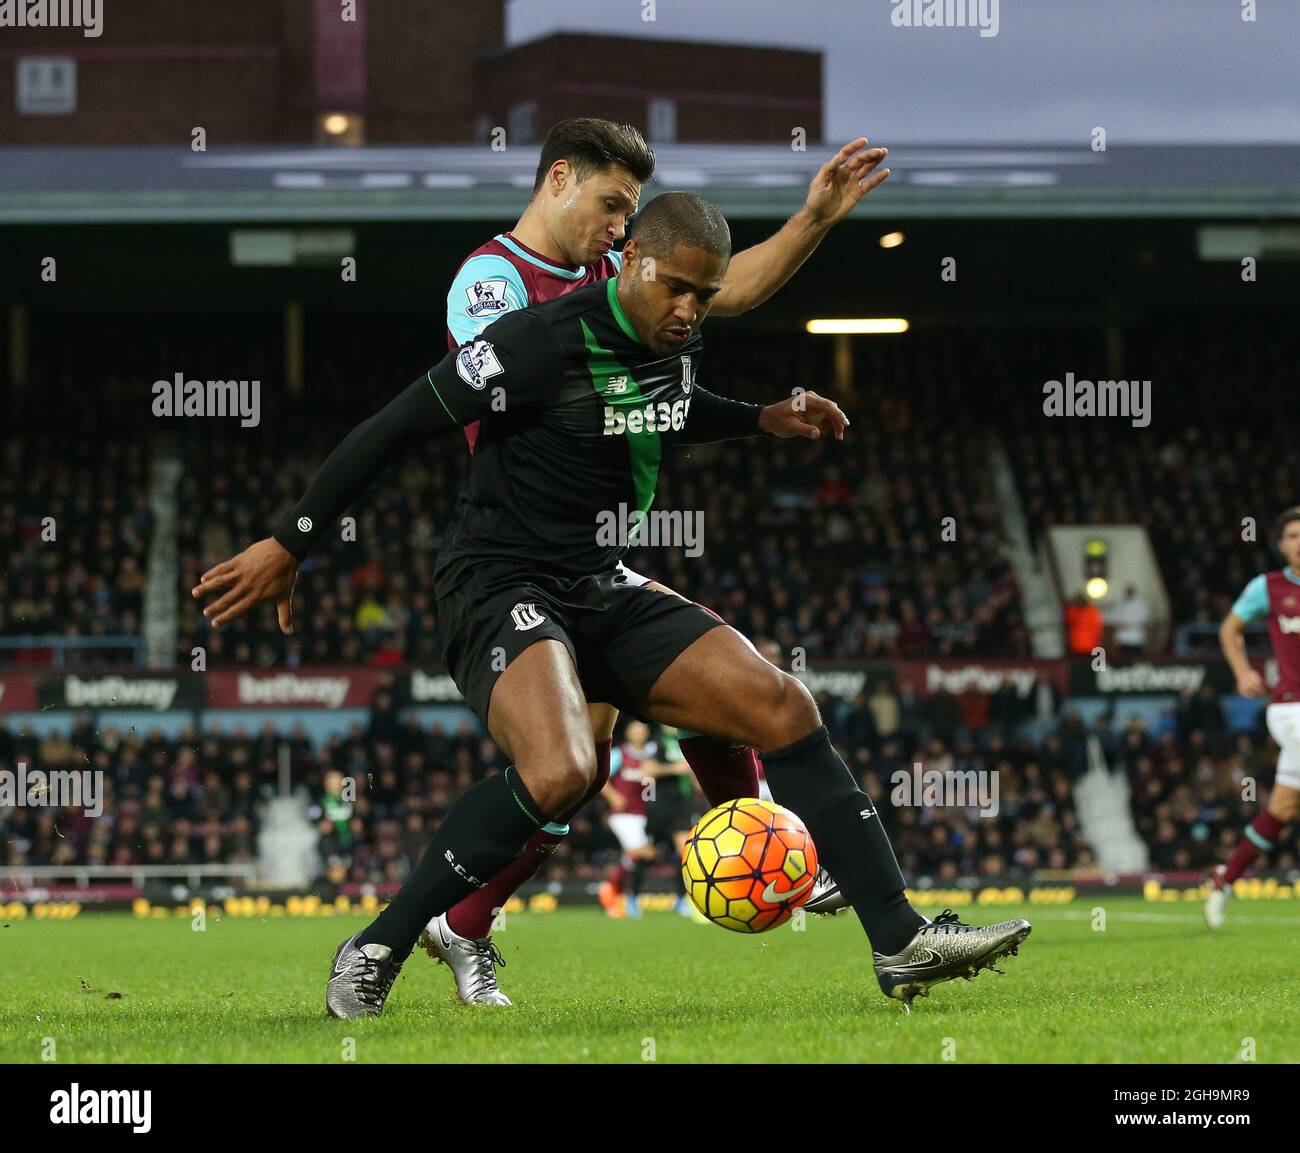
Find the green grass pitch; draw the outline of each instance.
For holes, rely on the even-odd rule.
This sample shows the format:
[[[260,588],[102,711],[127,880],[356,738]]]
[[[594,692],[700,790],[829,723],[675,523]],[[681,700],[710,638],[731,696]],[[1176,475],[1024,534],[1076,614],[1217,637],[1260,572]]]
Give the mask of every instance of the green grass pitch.
[[[612,921],[586,910],[515,914],[496,938],[507,960],[501,982],[517,1003],[514,1009],[466,1008],[454,1002],[449,971],[413,953],[379,1020],[340,1022],[324,1018],[322,990],[336,942],[363,925],[362,917],[209,919],[205,931],[194,932],[188,917],[141,921],[124,914],[86,914],[69,921],[9,920],[0,935],[0,1062],[121,1062],[425,1062],[585,1061],[1089,1062],[1300,1062],[1300,989],[1293,977],[1300,934],[1300,906],[1292,902],[1234,902],[1226,929],[1211,935],[1196,904],[1162,905],[1118,898],[1051,907],[987,907],[962,913],[975,924],[1024,914],[1035,931],[1004,971],[937,987],[908,1014],[878,993],[864,936],[851,913],[750,937],[657,911],[638,921]],[[1095,907],[1106,910],[1105,931],[1092,927]]]

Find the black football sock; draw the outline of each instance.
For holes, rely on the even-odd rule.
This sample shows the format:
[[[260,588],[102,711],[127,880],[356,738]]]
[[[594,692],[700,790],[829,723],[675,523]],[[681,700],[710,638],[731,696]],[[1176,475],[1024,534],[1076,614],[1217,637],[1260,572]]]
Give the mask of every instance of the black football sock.
[[[390,946],[399,962],[406,959],[430,919],[446,911],[477,890],[520,855],[532,834],[549,821],[534,801],[513,767],[485,779],[464,792],[449,809],[433,840],[388,907],[360,935],[359,944],[377,943]]]
[[[635,860],[632,870],[629,886],[630,895],[634,898],[640,897],[648,867],[648,860],[639,857]]]
[[[889,956],[899,951],[926,920],[907,903],[904,879],[879,816],[870,798],[859,789],[852,775],[833,747],[824,725],[793,744],[762,757],[765,773],[775,800],[800,816],[811,834],[821,864],[826,867],[857,914],[875,951]]]

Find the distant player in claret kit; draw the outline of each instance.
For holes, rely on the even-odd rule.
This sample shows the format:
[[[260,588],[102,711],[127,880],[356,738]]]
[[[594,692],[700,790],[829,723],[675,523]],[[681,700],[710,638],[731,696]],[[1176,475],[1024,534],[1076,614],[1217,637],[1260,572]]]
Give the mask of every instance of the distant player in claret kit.
[[[623,264],[619,244],[656,164],[654,152],[635,128],[600,119],[578,117],[555,124],[543,142],[531,201],[512,230],[494,237],[469,255],[458,270],[446,298],[447,346],[452,351],[475,341],[489,324],[511,313],[617,276]],[[888,152],[861,138],[842,147],[811,180],[805,206],[769,239],[733,256],[712,306],[713,315],[737,315],[758,306],[782,286],[816,248],[829,229],[890,174],[879,167]],[[537,873],[568,832],[569,812],[536,833],[516,862],[461,904],[429,923],[419,942],[428,955],[452,969],[461,1002],[500,1005],[512,1003],[497,983],[490,929],[496,914],[520,886]],[[727,745],[700,734],[682,733],[681,750],[712,804],[759,794],[759,759],[753,748]],[[608,775],[617,709],[595,700],[588,703],[598,762],[597,779],[574,813],[601,792]],[[824,869],[810,903],[829,911],[848,905]],[[470,356],[479,380],[488,380],[493,369]],[[629,580],[672,592],[648,578],[624,569]],[[464,427],[472,451],[479,433],[478,421]]]
[[[1235,675],[1237,691],[1247,697],[1262,697],[1267,691],[1262,676],[1251,667],[1245,652],[1244,631],[1251,622],[1266,619],[1279,677],[1266,710],[1267,727],[1280,752],[1275,781],[1266,808],[1248,825],[1227,864],[1213,868],[1204,914],[1210,928],[1222,927],[1231,886],[1262,853],[1270,853],[1300,812],[1300,506],[1292,506],[1277,517],[1272,534],[1285,563],[1282,568],[1256,576],[1243,591],[1220,627],[1221,648]]]
[[[616,752],[619,764],[613,766],[602,794],[610,808],[608,826],[620,844],[621,856],[613,877],[601,886],[600,900],[607,914],[614,917],[640,917],[638,900],[645,872],[656,853],[647,834],[648,793],[658,774],[658,746],[650,737],[650,728],[641,721],[632,721],[627,727],[624,742]]]
[[[665,725],[660,732],[659,753],[653,773],[654,785],[647,808],[646,834],[655,852],[656,859],[666,859],[671,866],[672,889],[676,893],[675,912],[703,923],[708,921],[687,898],[682,873],[682,857],[691,830],[710,807],[696,788],[690,768],[681,751],[677,731]]]
[[[475,347],[454,351],[346,436],[272,535],[204,573],[191,595],[211,598],[204,615],[218,629],[264,601],[275,602],[282,629],[292,632],[292,596],[299,564],[388,465],[440,433],[482,421],[474,462],[438,556],[433,579],[438,618],[449,623],[442,656],[457,688],[512,763],[458,795],[399,892],[373,922],[338,945],[327,981],[326,1012],[342,1019],[380,1015],[402,966],[430,921],[481,889],[519,857],[533,835],[582,802],[599,774],[587,700],[604,700],[641,718],[759,749],[774,799],[800,817],[855,913],[869,941],[874,974],[882,992],[907,1004],[939,983],[973,976],[1016,951],[1032,929],[1023,918],[971,927],[948,909],[931,922],[914,909],[880,814],[835,750],[808,688],[761,658],[750,643],[705,608],[630,579],[621,565],[632,539],[593,531],[610,508],[653,509],[663,458],[678,446],[761,437],[843,440],[850,421],[834,402],[809,390],[762,406],[718,396],[697,379],[706,371],[701,326],[724,279],[732,244],[724,215],[697,195],[670,192],[654,199],[639,218],[619,276],[495,321]]]

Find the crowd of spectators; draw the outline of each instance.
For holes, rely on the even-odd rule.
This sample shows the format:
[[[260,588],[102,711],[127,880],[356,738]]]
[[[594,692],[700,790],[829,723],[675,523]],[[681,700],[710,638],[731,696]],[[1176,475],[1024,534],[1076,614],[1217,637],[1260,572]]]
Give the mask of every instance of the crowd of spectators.
[[[1270,329],[1227,345],[1192,349],[1169,326],[1129,326],[1124,355],[1152,379],[1149,424],[1118,417],[1062,419],[1043,414],[1042,381],[1066,374],[1102,376],[1110,357],[1095,329],[1029,328],[1011,340],[993,331],[961,331],[927,340],[856,342],[851,434],[843,443],[737,442],[678,451],[664,465],[657,505],[701,516],[703,553],[689,557],[682,548],[633,548],[627,562],[716,609],[739,628],[828,659],[932,655],[1023,655],[1029,649],[988,459],[992,434],[1006,445],[1033,542],[1055,524],[1141,523],[1149,529],[1171,598],[1174,624],[1216,625],[1252,575],[1275,564],[1267,532],[1272,517],[1300,491],[1300,474],[1272,430],[1297,403],[1287,386],[1295,340]],[[214,325],[176,318],[143,330],[101,318],[80,323],[75,341],[34,324],[32,373],[42,381],[15,402],[21,436],[9,442],[0,482],[0,533],[6,543],[0,635],[138,635],[151,525],[146,489],[151,452],[160,435],[179,447],[184,469],[178,500],[179,653],[202,643],[217,663],[262,666],[325,662],[435,663],[441,645],[429,589],[431,568],[469,465],[468,454],[452,434],[397,462],[350,511],[356,524],[330,536],[302,568],[298,638],[282,638],[270,612],[258,612],[217,638],[185,593],[203,569],[271,531],[341,436],[442,354],[441,333],[414,313],[312,327],[299,391],[285,388],[277,330],[256,317]],[[762,342],[724,324],[712,328],[701,383],[731,395],[767,401],[798,387],[827,390],[834,371],[829,343],[806,335]],[[183,377],[260,380],[259,422],[166,420],[152,414],[152,383]],[[83,404],[78,382],[95,379],[96,405]]]
[[[1129,782],[1132,809],[1137,830],[1149,848],[1151,868],[1177,871],[1200,870],[1227,860],[1246,826],[1262,806],[1276,771],[1277,750],[1257,726],[1248,730],[1228,725],[1215,692],[1207,686],[1198,692],[1184,691],[1173,724],[1154,734],[1135,720],[1113,739],[1103,730],[1103,742],[1113,771],[1125,773]],[[1300,867],[1293,836],[1282,840],[1268,859],[1270,867],[1283,871]]]
[[[913,686],[880,679],[865,686],[854,700],[822,696],[821,707],[838,748],[881,812],[906,875],[940,884],[971,876],[1027,877],[1037,870],[1087,869],[1096,863],[1074,811],[1072,786],[1087,768],[1087,739],[1098,738],[1113,772],[1128,776],[1136,827],[1150,849],[1152,868],[1181,871],[1203,869],[1227,856],[1270,784],[1276,756],[1262,730],[1232,731],[1212,689],[1187,695],[1169,724],[1154,734],[1135,720],[1114,733],[1104,716],[1088,727],[1068,708],[1049,726],[1034,722],[1034,708],[1011,690],[973,702],[944,693],[917,699]],[[255,863],[261,806],[281,791],[284,764],[319,835],[320,879],[332,883],[397,884],[407,875],[457,794],[506,763],[498,747],[465,724],[451,731],[419,722],[386,685],[376,693],[367,721],[315,748],[302,731],[279,736],[269,724],[253,733],[237,726],[201,733],[189,729],[173,739],[79,721],[70,737],[13,735],[0,727],[0,767],[12,769],[19,760],[47,770],[87,768],[104,773],[104,814],[95,820],[76,809],[25,808],[0,810],[0,864],[21,865]],[[619,854],[599,799],[571,821],[572,832],[540,879],[599,881]],[[912,772],[917,767],[971,791],[944,794],[940,806],[914,791]],[[1296,867],[1295,849],[1283,844],[1270,862],[1279,869]]]
[[[16,644],[0,646],[0,664],[48,664],[60,656],[67,662],[125,663],[137,655],[132,644],[107,647],[74,644],[76,640],[119,637],[139,638],[153,520],[148,501],[148,453],[141,443],[33,435],[6,443],[0,483],[0,636]],[[32,640],[16,647],[18,638],[62,638],[62,648]]]
[[[1279,564],[1268,533],[1278,512],[1300,501],[1300,467],[1277,432],[1300,415],[1300,398],[1292,385],[1298,345],[1295,335],[1263,320],[1238,327],[1232,341],[1185,340],[1177,327],[1136,326],[1123,357],[1131,371],[1105,372],[1100,347],[1092,361],[1057,353],[1037,382],[1062,376],[1071,365],[1079,378],[1139,376],[1150,381],[1149,424],[1136,426],[1124,417],[1077,419],[1045,417],[1038,406],[1002,403],[1015,381],[1003,383],[999,417],[1032,537],[1037,542],[1052,525],[1139,524],[1148,529],[1169,596],[1173,625],[1218,626],[1250,578]],[[1032,380],[1021,380],[1018,392],[1029,397]]]

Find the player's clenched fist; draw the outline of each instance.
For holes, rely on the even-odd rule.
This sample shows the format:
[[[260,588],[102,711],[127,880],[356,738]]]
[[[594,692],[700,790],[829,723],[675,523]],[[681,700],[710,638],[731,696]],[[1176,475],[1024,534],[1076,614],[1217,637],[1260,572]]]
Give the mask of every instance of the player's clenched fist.
[[[766,406],[759,415],[759,427],[763,431],[782,438],[799,437],[820,439],[823,429],[830,428],[836,440],[843,440],[849,420],[836,403],[810,391],[804,391],[782,401]]]
[[[233,558],[215,566],[202,575],[192,594],[196,599],[221,594],[204,608],[204,615],[216,629],[237,618],[261,601],[274,601],[277,606],[279,625],[283,634],[292,635],[292,595],[298,568],[298,561],[272,537],[257,542]]]

